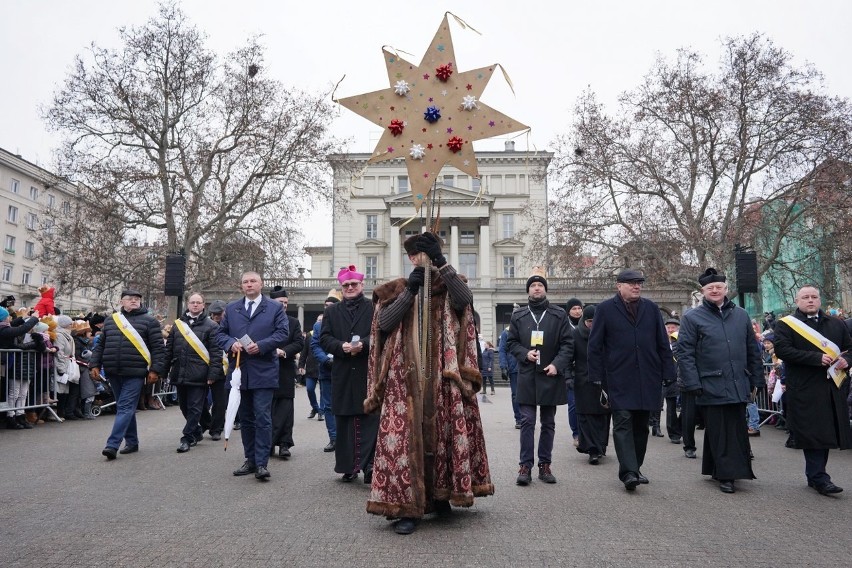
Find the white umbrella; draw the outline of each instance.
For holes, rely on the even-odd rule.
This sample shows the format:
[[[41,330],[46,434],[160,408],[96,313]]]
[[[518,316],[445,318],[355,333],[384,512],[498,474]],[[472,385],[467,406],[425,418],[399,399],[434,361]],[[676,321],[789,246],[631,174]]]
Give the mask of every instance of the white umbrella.
[[[240,356],[240,352],[238,352],[235,367],[230,382],[231,387],[228,400],[225,417],[224,438],[224,450],[227,450],[229,437],[232,432],[236,416],[240,405],[241,397],[240,387],[241,383]]]

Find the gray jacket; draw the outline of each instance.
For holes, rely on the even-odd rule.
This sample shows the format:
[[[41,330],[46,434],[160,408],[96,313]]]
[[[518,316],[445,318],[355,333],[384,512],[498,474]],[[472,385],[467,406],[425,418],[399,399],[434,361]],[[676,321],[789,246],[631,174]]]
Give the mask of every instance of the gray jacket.
[[[747,311],[736,306],[726,298],[721,308],[705,300],[702,304],[684,314],[680,326],[677,345],[677,359],[684,391],[688,392],[702,389],[703,393],[695,402],[700,405],[722,405],[748,402],[751,389],[765,385],[759,348]]]

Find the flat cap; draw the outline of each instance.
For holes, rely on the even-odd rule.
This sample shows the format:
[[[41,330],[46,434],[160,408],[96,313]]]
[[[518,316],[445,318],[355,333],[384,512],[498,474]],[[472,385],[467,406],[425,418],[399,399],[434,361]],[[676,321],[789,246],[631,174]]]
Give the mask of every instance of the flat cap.
[[[617,283],[636,282],[644,282],[645,278],[643,274],[639,271],[634,269],[625,269],[620,272],[617,276]]]

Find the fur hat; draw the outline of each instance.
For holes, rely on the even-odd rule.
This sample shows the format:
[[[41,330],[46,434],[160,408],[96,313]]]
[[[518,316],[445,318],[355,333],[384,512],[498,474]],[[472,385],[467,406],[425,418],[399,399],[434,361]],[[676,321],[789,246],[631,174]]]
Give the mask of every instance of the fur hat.
[[[97,326],[102,324],[105,322],[106,316],[96,313],[89,316],[89,324],[92,330],[95,330]]]
[[[699,284],[703,287],[711,283],[722,283],[726,282],[726,278],[723,274],[719,274],[715,268],[707,268],[702,275],[698,277]]]
[[[532,283],[537,282],[542,283],[547,292],[548,286],[545,273],[544,268],[540,266],[535,266],[532,271],[532,275],[528,279],[526,283],[526,290],[528,294],[529,290]]]
[[[16,300],[16,299],[13,295],[9,295],[9,296],[4,297],[2,301],[0,301],[0,307],[7,308],[14,305]]]
[[[327,303],[336,303],[340,302],[341,298],[341,293],[333,287],[329,292],[327,297],[324,302]]]
[[[272,299],[275,299],[283,297],[289,297],[287,292],[281,285],[276,285],[270,293],[269,297]]]

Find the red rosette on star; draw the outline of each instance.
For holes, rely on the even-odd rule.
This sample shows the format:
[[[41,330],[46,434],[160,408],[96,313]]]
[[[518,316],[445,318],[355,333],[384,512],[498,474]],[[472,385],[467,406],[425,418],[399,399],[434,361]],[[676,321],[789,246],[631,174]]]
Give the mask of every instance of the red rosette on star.
[[[446,82],[453,73],[452,68],[452,63],[448,63],[437,67],[435,71],[436,75],[442,82]]]
[[[447,141],[447,147],[454,153],[459,152],[462,148],[464,141],[460,137],[454,136]]]
[[[404,124],[401,120],[393,119],[388,127],[391,133],[395,136],[397,136],[401,134],[404,128]]]

